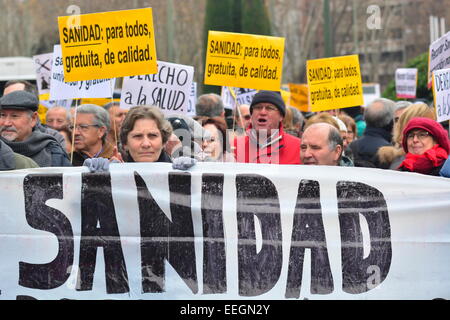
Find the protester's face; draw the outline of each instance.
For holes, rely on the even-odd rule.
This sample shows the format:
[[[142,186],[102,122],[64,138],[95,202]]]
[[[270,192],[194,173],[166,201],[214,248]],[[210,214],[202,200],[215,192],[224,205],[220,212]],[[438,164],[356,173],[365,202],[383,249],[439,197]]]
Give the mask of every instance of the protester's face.
[[[348,135],[347,131],[340,131],[340,134],[343,140],[343,145],[344,149],[346,148],[349,142],[348,141]]]
[[[215,160],[216,160],[221,156],[222,152],[222,146],[221,141],[222,137],[220,132],[215,125],[211,124],[207,124],[202,127],[206,130],[209,131],[211,136],[210,140],[204,140],[202,144],[203,152],[209,157]]]
[[[90,152],[92,148],[102,144],[102,138],[107,128],[95,125],[95,118],[94,114],[88,114],[78,113],[76,118],[76,122],[72,129],[74,132],[74,146],[75,150],[80,151],[85,151]]]
[[[238,125],[242,128],[247,129],[251,122],[251,117],[248,105],[242,105],[239,107],[240,109],[241,118],[237,117],[238,118],[237,121]]]
[[[347,145],[351,143],[354,139],[355,137],[355,133],[352,129],[348,129],[347,133],[346,140]],[[346,147],[345,145],[344,148]]]
[[[406,109],[407,108],[401,108],[403,109],[399,109],[394,112],[394,123],[397,123],[401,115]]]
[[[271,130],[279,129],[280,124],[283,119],[283,117],[280,112],[276,106],[270,103],[259,103],[254,105],[252,109],[251,123],[253,128],[258,131],[264,130],[268,131],[269,136]]]
[[[25,90],[25,85],[22,83],[17,83],[13,84],[4,89],[3,95],[6,95],[14,91],[21,91]]]
[[[27,139],[31,135],[33,127],[36,125],[37,117],[37,113],[30,114],[30,112],[23,110],[8,109],[0,110],[0,135],[4,138],[10,141],[21,142]]]
[[[302,137],[301,150],[300,155],[302,163],[306,165],[328,165],[332,166],[336,165],[341,153],[341,146],[338,145],[335,150],[331,150],[328,141],[329,129],[321,127],[311,127],[307,128]]]
[[[66,145],[66,150],[67,154],[70,154],[72,150],[72,145],[71,140],[66,131],[62,130],[58,132],[64,137]]]
[[[126,116],[128,110],[122,109],[118,106],[114,106],[109,109],[110,120],[111,118],[110,125],[111,130],[116,130],[117,133],[119,133],[123,122]]]
[[[59,130],[65,126],[68,126],[69,124],[67,120],[67,113],[64,109],[60,108],[56,108],[52,109],[49,109],[46,115],[46,124],[50,127],[56,130]]]
[[[432,135],[427,132],[427,131],[418,129],[420,130],[413,130],[407,133],[407,142],[408,152],[412,154],[418,155],[422,155],[428,150],[432,148],[436,143]]]
[[[135,162],[156,162],[159,158],[164,147],[161,133],[156,123],[153,119],[140,119],[135,122],[133,129],[127,134],[127,142],[124,146],[125,150],[127,150]]]

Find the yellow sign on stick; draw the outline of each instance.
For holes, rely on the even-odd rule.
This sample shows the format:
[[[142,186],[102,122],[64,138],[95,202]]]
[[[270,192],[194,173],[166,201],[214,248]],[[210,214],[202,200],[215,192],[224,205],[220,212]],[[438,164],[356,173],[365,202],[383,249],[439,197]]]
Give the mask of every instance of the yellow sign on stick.
[[[308,86],[305,84],[298,84],[290,83],[288,84],[291,95],[290,96],[290,105],[296,108],[301,111],[306,112],[311,111],[309,110],[308,99]]]
[[[345,56],[313,60],[307,60],[307,74],[309,93],[309,103],[312,112],[329,110],[355,106],[363,105],[363,95],[361,75],[358,55]]]
[[[60,40],[62,49],[65,82],[110,78],[148,74],[153,74],[157,72],[157,62],[152,13],[152,8],[99,13],[80,15],[75,17],[71,16],[58,17]]]
[[[244,34],[209,31],[206,58],[204,83],[208,85],[226,86],[264,90],[280,91],[282,74],[285,38]]]

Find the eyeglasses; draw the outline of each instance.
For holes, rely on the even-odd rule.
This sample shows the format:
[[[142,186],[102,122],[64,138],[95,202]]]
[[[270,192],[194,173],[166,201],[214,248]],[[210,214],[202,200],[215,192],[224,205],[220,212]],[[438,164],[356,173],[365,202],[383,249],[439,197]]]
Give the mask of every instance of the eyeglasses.
[[[267,110],[265,111],[272,112],[277,111],[278,109],[277,107],[270,105],[255,105],[254,107],[253,105],[253,110],[260,111],[264,108]]]
[[[407,139],[409,140],[413,140],[416,135],[418,139],[421,140],[426,139],[424,138],[428,137],[432,135],[428,132],[426,131],[421,131],[417,132],[409,132],[407,135]]]
[[[99,127],[99,125],[93,124],[95,125],[87,124],[81,124],[74,126],[75,125],[70,125],[69,128],[73,131],[75,129],[79,130],[83,132],[86,132],[89,128],[90,127]]]

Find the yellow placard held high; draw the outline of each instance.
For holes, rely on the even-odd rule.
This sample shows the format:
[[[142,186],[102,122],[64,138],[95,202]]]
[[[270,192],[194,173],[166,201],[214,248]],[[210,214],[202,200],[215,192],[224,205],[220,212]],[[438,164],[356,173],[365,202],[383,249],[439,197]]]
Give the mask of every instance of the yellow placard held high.
[[[299,84],[289,83],[288,85],[291,94],[290,99],[290,105],[296,108],[301,111],[306,112],[311,111],[309,110],[308,99],[308,86],[305,84]]]
[[[244,34],[209,31],[206,58],[204,83],[209,85],[226,86],[264,90],[280,91],[282,75],[282,71],[284,51],[284,38]]]
[[[152,8],[99,13],[88,14],[76,16],[66,16],[58,18],[60,41],[62,49],[65,82],[86,80],[90,80],[147,74],[153,74],[157,72],[157,62],[152,13]]]
[[[307,74],[309,93],[309,104],[311,107],[311,111],[322,111],[342,108],[363,105],[363,94],[359,60],[358,55],[345,56],[313,60],[307,60]]]

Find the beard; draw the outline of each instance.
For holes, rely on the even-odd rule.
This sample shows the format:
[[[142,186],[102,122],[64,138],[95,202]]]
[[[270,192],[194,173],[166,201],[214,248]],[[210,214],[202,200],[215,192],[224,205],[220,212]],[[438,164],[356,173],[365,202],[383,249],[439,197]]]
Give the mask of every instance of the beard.
[[[0,127],[0,135],[5,139],[12,142],[16,140],[18,136],[18,133],[16,128],[14,127]]]

